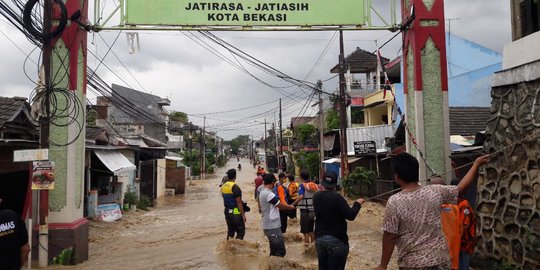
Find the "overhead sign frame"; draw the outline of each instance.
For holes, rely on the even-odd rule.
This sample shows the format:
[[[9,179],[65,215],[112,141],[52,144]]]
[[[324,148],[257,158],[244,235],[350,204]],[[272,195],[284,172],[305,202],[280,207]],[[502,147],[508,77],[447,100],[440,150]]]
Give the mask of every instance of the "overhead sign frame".
[[[95,0],[93,31],[108,30],[189,30],[236,31],[294,31],[335,30],[389,30],[393,31],[399,29],[397,21],[397,0],[390,0],[390,18],[385,18],[373,7],[372,0],[340,0],[339,2],[324,0],[211,0],[204,1],[186,0],[114,0],[118,4],[113,8],[107,8],[100,2],[104,0]],[[381,25],[373,25],[372,20],[372,15],[377,17]],[[110,21],[119,19],[119,24],[111,25]]]

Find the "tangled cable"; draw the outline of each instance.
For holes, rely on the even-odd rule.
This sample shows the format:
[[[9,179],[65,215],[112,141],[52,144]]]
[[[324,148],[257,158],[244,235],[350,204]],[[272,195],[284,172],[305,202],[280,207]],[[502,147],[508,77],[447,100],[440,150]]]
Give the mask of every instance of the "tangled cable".
[[[50,32],[45,33],[41,26],[37,26],[33,22],[34,18],[32,12],[34,7],[38,2],[40,0],[30,0],[24,5],[23,16],[23,21],[25,30],[29,33],[35,38],[43,42],[51,39],[51,38],[59,36],[64,30],[67,24],[67,10],[62,0],[53,0],[59,7],[61,16],[58,24],[55,29]]]

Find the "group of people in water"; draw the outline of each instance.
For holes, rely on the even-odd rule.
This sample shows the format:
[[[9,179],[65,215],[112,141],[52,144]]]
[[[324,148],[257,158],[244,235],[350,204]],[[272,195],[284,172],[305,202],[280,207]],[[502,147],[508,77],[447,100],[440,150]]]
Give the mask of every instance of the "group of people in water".
[[[382,251],[380,264],[373,269],[380,270],[387,269],[393,250],[397,245],[399,269],[407,270],[412,269],[428,270],[451,269],[468,269],[468,254],[472,253],[470,239],[468,243],[460,240],[470,236],[463,233],[467,228],[463,227],[465,211],[470,222],[472,208],[462,207],[463,195],[466,190],[476,178],[479,167],[487,163],[488,156],[478,157],[469,172],[455,185],[443,185],[444,181],[433,180],[432,185],[421,185],[419,179],[419,164],[415,157],[405,152],[393,157],[391,169],[395,179],[401,190],[390,197],[387,203],[383,222]],[[266,173],[263,167],[258,166],[254,183],[255,189],[254,193],[262,219],[262,228],[269,242],[270,256],[286,256],[286,249],[283,235],[287,230],[287,220],[297,218],[299,211],[300,227],[306,247],[313,243],[316,247],[319,269],[344,269],[349,251],[349,241],[347,231],[347,222],[355,219],[366,200],[359,198],[351,204],[337,191],[338,177],[335,172],[327,171],[317,185],[312,181],[308,172],[304,170],[300,172],[300,182],[294,175],[281,172],[277,177],[272,173]],[[224,203],[227,228],[227,239],[234,238],[243,239],[245,234],[246,212],[250,210],[242,200],[242,193],[236,182],[236,169],[230,169],[220,185]],[[453,213],[454,217],[444,217],[446,212]]]

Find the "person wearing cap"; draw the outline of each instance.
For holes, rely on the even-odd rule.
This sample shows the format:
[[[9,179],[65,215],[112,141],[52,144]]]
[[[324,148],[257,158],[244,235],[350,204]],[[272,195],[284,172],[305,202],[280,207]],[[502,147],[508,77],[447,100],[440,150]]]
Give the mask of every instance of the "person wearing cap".
[[[281,229],[280,215],[279,210],[292,210],[294,207],[280,202],[279,198],[275,195],[273,191],[276,181],[274,174],[265,174],[263,177],[264,184],[261,189],[258,200],[262,217],[262,228],[269,241],[270,251],[270,256],[274,256],[285,257],[286,251],[283,235]]]
[[[364,199],[358,198],[350,208],[344,197],[336,191],[337,181],[337,173],[328,170],[325,174],[321,182],[323,190],[314,194],[313,201],[315,216],[315,242],[317,253],[319,269],[344,269],[349,251],[348,237],[347,232],[347,224],[346,220],[353,221],[359,212]]]
[[[223,196],[225,218],[228,230],[227,235],[227,240],[234,237],[236,232],[236,239],[243,239],[245,234],[245,226],[246,218],[242,200],[242,193],[240,187],[235,183],[236,177],[236,169],[229,169],[227,172],[228,181],[223,184],[221,188],[222,198]]]
[[[28,233],[25,224],[18,214],[14,210],[6,209],[2,206],[2,198],[0,198],[0,268],[8,270],[19,270],[28,260],[28,256],[30,249],[28,242]]]

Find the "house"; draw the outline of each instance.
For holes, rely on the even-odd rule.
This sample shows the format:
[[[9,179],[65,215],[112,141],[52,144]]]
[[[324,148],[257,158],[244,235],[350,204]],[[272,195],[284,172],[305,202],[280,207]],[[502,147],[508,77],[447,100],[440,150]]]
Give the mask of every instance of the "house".
[[[98,113],[96,120],[96,125],[103,127],[111,134],[133,135],[144,134],[165,143],[167,142],[167,114],[164,107],[170,105],[170,100],[146,93],[118,85],[112,83],[112,93],[110,97],[100,96],[97,100],[96,109]]]
[[[0,197],[2,197],[4,206],[14,210],[23,216],[30,205],[25,205],[25,200],[28,194],[29,180],[29,170],[30,162],[14,162],[14,150],[20,150],[35,149],[39,148],[39,132],[38,125],[31,117],[30,113],[31,109],[29,104],[24,97],[0,97]]]
[[[495,72],[501,70],[502,66],[502,54],[484,46],[450,33],[446,33],[446,43],[448,79],[448,92],[449,106],[460,107],[489,107],[491,104],[491,81]],[[387,65],[387,70],[392,77],[398,76],[401,72],[401,58],[400,56]],[[399,83],[394,83],[397,103],[402,108],[404,108],[403,84]]]
[[[347,109],[348,127],[363,127],[379,125],[390,125],[394,121],[392,117],[392,111],[394,100],[391,91],[394,91],[388,86],[384,91],[385,85],[384,76],[379,77],[380,81],[377,84],[377,70],[382,68],[378,66],[378,56],[375,54],[356,47],[356,50],[344,59],[345,65],[347,72],[347,91],[351,98],[351,102]],[[330,70],[331,73],[339,73],[339,63]],[[387,58],[381,57],[382,64],[386,64],[390,62]],[[389,81],[394,82],[398,82],[398,78],[389,77]]]

